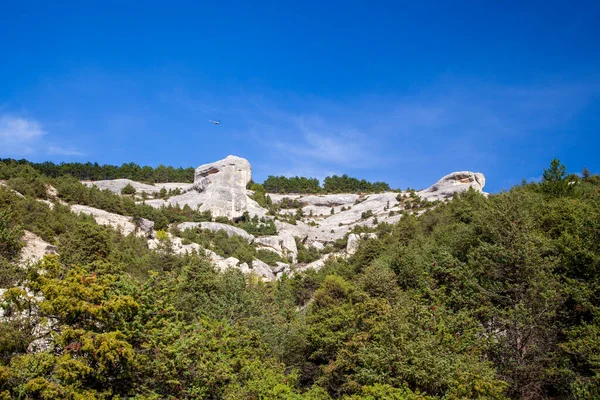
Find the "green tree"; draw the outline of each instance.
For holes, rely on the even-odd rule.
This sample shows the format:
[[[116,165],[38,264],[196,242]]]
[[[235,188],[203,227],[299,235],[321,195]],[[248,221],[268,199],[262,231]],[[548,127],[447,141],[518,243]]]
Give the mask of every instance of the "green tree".
[[[133,195],[136,193],[136,189],[129,183],[121,190],[121,194],[126,195]]]
[[[561,164],[559,160],[555,158],[552,160],[548,169],[544,169],[541,186],[544,192],[551,195],[560,196],[565,194],[570,183],[565,180],[567,174],[565,165]]]

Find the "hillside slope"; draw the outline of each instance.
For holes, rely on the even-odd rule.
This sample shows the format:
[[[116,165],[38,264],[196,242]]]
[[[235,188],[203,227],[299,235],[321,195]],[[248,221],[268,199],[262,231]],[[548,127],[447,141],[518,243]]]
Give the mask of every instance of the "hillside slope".
[[[312,196],[302,195],[286,200],[273,195],[263,217],[243,213],[234,220],[188,207],[151,208],[133,194],[118,194],[83,185],[71,177],[48,178],[26,165],[0,164],[0,178],[6,182],[0,189],[0,397],[20,399],[196,398],[331,399],[588,399],[600,396],[600,317],[600,175],[568,176],[557,160],[544,173],[543,181],[513,187],[509,192],[486,196],[476,190],[462,190],[447,201],[423,204],[418,193],[394,193],[404,211],[396,223],[352,224],[342,239],[312,240],[308,236],[322,227],[309,225],[311,218],[319,224],[367,203],[371,221],[376,214],[394,210],[391,194],[371,194],[356,205],[357,194]],[[460,173],[446,182],[458,188],[483,183],[479,176]],[[307,239],[285,233],[287,228],[307,233]],[[292,205],[294,220],[283,209],[272,204]],[[448,193],[441,183],[427,193]],[[22,266],[25,255],[34,255],[29,266]]]

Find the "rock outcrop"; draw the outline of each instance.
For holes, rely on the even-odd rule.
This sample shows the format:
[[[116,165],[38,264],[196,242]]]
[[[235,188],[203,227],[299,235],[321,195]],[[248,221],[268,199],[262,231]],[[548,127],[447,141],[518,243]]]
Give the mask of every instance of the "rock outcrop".
[[[142,218],[135,223],[132,217],[125,216],[88,206],[80,205],[72,205],[70,208],[72,212],[79,214],[86,214],[92,216],[96,222],[101,225],[109,226],[117,230],[121,231],[124,235],[128,235],[134,232],[137,236],[152,237],[154,233],[153,232],[154,222]]]
[[[88,187],[95,186],[102,190],[108,190],[117,194],[121,194],[122,189],[129,185],[135,188],[138,193],[144,192],[150,194],[154,194],[160,192],[161,189],[172,190],[179,189],[182,191],[187,191],[192,188],[193,184],[189,183],[157,183],[154,185],[146,184],[127,179],[116,179],[112,180],[90,181],[83,181],[81,182]]]
[[[482,192],[485,185],[485,176],[481,173],[476,173],[468,171],[462,171],[458,172],[454,172],[441,178],[438,182],[426,189],[416,193],[422,198],[431,201],[438,200],[443,201],[452,197],[456,193],[462,192],[472,188],[478,192]]]
[[[33,233],[29,231],[25,230],[21,239],[25,244],[21,251],[19,262],[19,265],[24,266],[30,263],[34,263],[42,259],[45,255],[52,254],[57,254],[57,248]]]
[[[357,234],[353,233],[348,236],[348,239],[346,249],[346,253],[349,255],[353,255],[357,252],[360,245],[360,241],[364,238],[371,239],[376,239],[377,235],[374,233],[363,233]]]
[[[248,233],[244,230],[240,228],[226,224],[213,222],[184,222],[177,225],[178,229],[182,231],[189,229],[193,229],[199,227],[202,229],[205,229],[213,231],[217,231],[221,230],[226,232],[229,237],[236,235],[246,239],[250,244],[255,240],[254,236]]]
[[[219,269],[236,268],[246,273],[252,273],[267,281],[279,278],[284,272],[289,274],[310,268],[320,269],[330,257],[347,257],[356,253],[362,239],[376,237],[372,234],[349,234],[346,250],[335,255],[327,254],[315,262],[305,265],[297,265],[296,237],[306,245],[321,250],[334,241],[341,239],[356,227],[374,227],[381,222],[395,224],[405,212],[421,215],[430,205],[422,204],[414,193],[389,192],[372,194],[279,194],[267,193],[273,203],[281,203],[284,198],[295,200],[289,209],[273,210],[269,212],[248,196],[254,194],[246,188],[252,177],[251,165],[246,159],[229,155],[225,159],[199,166],[196,170],[193,184],[180,184],[176,183],[148,185],[126,180],[83,182],[119,193],[127,184],[131,184],[138,192],[157,193],[162,187],[183,189],[184,193],[165,199],[149,199],[145,203],[157,208],[166,205],[188,206],[195,210],[210,211],[213,217],[226,217],[232,220],[245,214],[273,219],[278,235],[256,237],[235,226],[213,222],[185,222],[178,225],[179,230],[198,228],[215,231],[224,230],[228,236],[238,235],[257,248],[272,251],[290,260],[292,265],[283,264],[271,267],[259,260],[254,260],[250,266],[232,257],[224,258],[193,243],[183,244],[182,238],[170,237],[175,253],[205,252]],[[481,193],[485,185],[485,177],[480,173],[463,171],[449,174],[427,189],[416,192],[417,197],[430,201],[445,201],[455,194],[472,188]],[[98,223],[109,225],[122,230],[125,234],[133,232],[153,239],[153,228],[130,218],[83,206],[71,206],[74,212],[84,212],[92,215]],[[300,212],[304,216],[299,221],[289,217]],[[149,240],[149,246],[159,248],[159,241]]]
[[[252,262],[252,270],[249,272],[256,275],[265,281],[272,281],[276,280],[275,275],[269,265],[255,258]]]
[[[255,242],[259,247],[264,248],[271,250],[275,252],[284,258],[289,256],[292,258],[292,262],[295,264],[298,252],[295,240],[293,235],[289,232],[283,232],[278,235],[272,236],[263,236],[255,238]]]
[[[187,205],[194,209],[202,211],[210,211],[214,217],[223,216],[230,218],[237,218],[247,211],[253,215],[264,216],[267,211],[259,206],[256,202],[247,196],[246,185],[251,181],[251,170],[250,163],[245,159],[234,156],[229,156],[222,160],[200,166],[196,169],[193,189],[181,195],[172,197],[165,201],[161,200],[148,201],[147,204],[157,207],[169,204],[182,206]]]

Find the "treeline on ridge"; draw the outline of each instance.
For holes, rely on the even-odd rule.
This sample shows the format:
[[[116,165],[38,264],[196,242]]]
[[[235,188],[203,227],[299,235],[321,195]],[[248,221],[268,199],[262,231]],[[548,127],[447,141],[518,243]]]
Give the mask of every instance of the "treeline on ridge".
[[[326,177],[321,187],[319,180],[315,178],[275,176],[269,176],[262,184],[266,192],[287,194],[292,193],[308,193],[312,194],[323,193],[377,193],[391,190],[390,186],[386,183],[382,182],[369,182],[364,179],[356,179],[345,174],[341,176],[334,175]]]
[[[0,159],[3,164],[12,164],[29,165],[42,174],[51,178],[56,178],[64,176],[72,176],[80,180],[88,180],[95,181],[99,180],[128,179],[139,182],[149,183],[178,182],[183,182],[192,183],[194,179],[194,167],[185,168],[160,165],[156,167],[142,166],[132,162],[128,163],[124,163],[120,166],[106,164],[102,165],[90,162],[84,163],[64,163],[56,164],[52,162],[35,163],[26,160]]]
[[[148,183],[180,182],[185,183],[192,183],[194,179],[194,167],[185,168],[160,165],[156,167],[142,166],[132,162],[124,163],[120,166],[107,164],[69,162],[55,163],[48,161],[40,163],[32,162],[24,159],[18,160],[8,158],[0,159],[1,163],[8,165],[27,165],[49,178],[57,178],[67,176],[71,176],[79,180],[87,180],[91,181],[121,179],[128,179],[139,182]],[[386,182],[369,182],[364,179],[356,179],[345,174],[340,176],[336,175],[325,177],[322,187],[318,179],[302,177],[269,176],[262,184],[266,192],[275,193],[299,193],[306,194],[329,193],[377,193],[392,190]]]

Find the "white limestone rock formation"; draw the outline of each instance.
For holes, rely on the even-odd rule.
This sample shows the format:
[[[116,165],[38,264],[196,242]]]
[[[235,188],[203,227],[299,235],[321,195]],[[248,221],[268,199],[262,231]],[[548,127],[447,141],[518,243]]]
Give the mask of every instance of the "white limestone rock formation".
[[[21,239],[26,245],[21,249],[20,258],[18,264],[21,266],[25,266],[31,263],[35,263],[42,259],[45,255],[52,254],[57,254],[57,248],[44,240],[30,231],[25,230]]]
[[[194,184],[188,183],[157,183],[154,185],[146,184],[127,179],[115,179],[114,180],[84,181],[80,182],[88,187],[95,186],[102,190],[106,189],[117,194],[121,194],[122,189],[129,185],[135,188],[137,193],[144,192],[148,194],[154,194],[159,192],[164,187],[167,191],[172,190],[179,189],[184,192],[190,190]]]
[[[310,263],[297,267],[292,271],[291,275],[303,272],[310,269],[319,270],[323,267],[328,260],[333,259],[337,257],[343,257],[343,254],[337,253],[328,253],[323,256],[319,259]]]
[[[182,231],[189,229],[193,229],[199,227],[202,229],[205,229],[213,231],[217,231],[221,230],[226,232],[229,237],[236,235],[246,239],[248,243],[252,243],[255,239],[255,237],[244,230],[240,228],[226,224],[213,222],[184,222],[177,225],[178,229]]]
[[[276,267],[273,268],[273,272],[279,280],[284,274],[289,275],[291,276],[292,272],[290,265],[285,263],[280,262],[276,262]]]
[[[14,194],[21,198],[25,198],[25,196],[19,192],[12,189],[6,184],[6,181],[2,180],[0,180],[0,187],[4,187],[8,190],[12,192]]]
[[[137,231],[138,235],[142,235],[148,238],[154,238],[155,234],[154,228],[155,222],[144,218],[140,218],[137,222]]]
[[[468,171],[461,171],[459,172],[454,172],[441,178],[438,182],[426,189],[418,192],[417,193],[420,197],[429,201],[433,201],[438,200],[443,201],[452,198],[455,193],[463,192],[471,188],[479,192],[482,192],[485,185],[485,176],[481,173],[476,173]]]
[[[292,258],[292,262],[295,264],[298,252],[294,236],[292,233],[285,231],[278,235],[272,236],[263,236],[255,238],[255,242],[259,247],[274,251],[282,257],[286,257],[290,256]]]
[[[200,166],[196,169],[193,189],[181,195],[172,197],[166,200],[154,200],[145,202],[154,207],[158,207],[169,204],[173,205],[178,204],[182,206],[187,205],[194,209],[202,211],[211,211],[213,216],[224,216],[230,218],[237,218],[247,211],[252,215],[265,216],[267,211],[247,196],[246,185],[251,181],[251,170],[250,163],[245,159],[231,155],[222,160]]]
[[[325,247],[326,246],[322,243],[317,241],[314,242],[310,245],[317,250],[323,250]]]
[[[269,265],[258,259],[254,259],[252,262],[252,269],[248,272],[254,274],[260,278],[264,281],[270,282],[276,280],[275,275],[271,269]],[[241,271],[244,272],[246,271]]]
[[[92,216],[98,224],[112,227],[114,229],[121,231],[124,235],[128,235],[134,232],[137,236],[146,237],[152,237],[154,233],[154,222],[142,218],[136,224],[132,217],[122,215],[105,211],[97,208],[81,205],[70,205],[71,212],[78,214],[86,214]]]
[[[125,235],[135,232],[135,225],[132,221],[132,217],[129,217],[88,206],[80,205],[71,205],[71,211],[77,214],[86,214],[92,216],[98,224],[108,226],[120,231]]]
[[[363,233],[357,234],[353,233],[348,236],[348,239],[346,249],[346,253],[349,255],[353,255],[357,252],[360,245],[361,239],[365,238],[372,239],[376,239],[377,235],[374,233]]]

